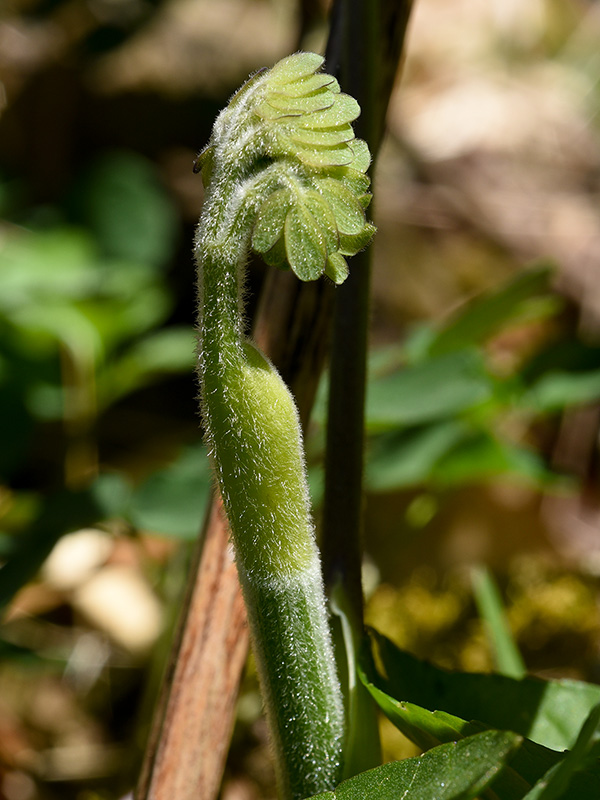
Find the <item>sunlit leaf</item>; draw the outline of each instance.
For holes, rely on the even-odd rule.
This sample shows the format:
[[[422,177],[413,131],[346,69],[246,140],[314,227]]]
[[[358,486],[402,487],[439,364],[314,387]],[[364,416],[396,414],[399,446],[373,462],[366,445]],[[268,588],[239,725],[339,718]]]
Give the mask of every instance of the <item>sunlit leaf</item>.
[[[314,796],[314,800],[412,800],[472,800],[493,783],[509,761],[521,738],[511,733],[491,731],[453,743],[437,747],[420,757],[389,763],[361,774],[342,783],[335,791],[327,792]]]
[[[319,277],[324,271],[327,257],[327,250],[325,240],[313,216],[301,204],[297,203],[288,212],[285,223],[285,244],[288,262],[295,273],[301,280],[313,280]]]

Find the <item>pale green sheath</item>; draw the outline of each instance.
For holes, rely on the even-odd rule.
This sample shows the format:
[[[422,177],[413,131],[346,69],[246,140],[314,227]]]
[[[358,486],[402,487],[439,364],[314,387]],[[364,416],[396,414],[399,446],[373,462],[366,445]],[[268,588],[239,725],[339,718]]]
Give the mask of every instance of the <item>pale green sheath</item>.
[[[196,239],[200,308],[199,371],[202,413],[209,450],[229,521],[275,753],[281,797],[298,800],[334,787],[340,780],[344,732],[343,706],[330,637],[318,554],[310,512],[301,434],[295,405],[289,391],[270,362],[242,336],[243,271],[250,249],[262,254],[267,263],[292,270],[304,281],[325,275],[337,284],[345,280],[348,270],[344,256],[353,254],[370,242],[375,228],[364,218],[369,199],[369,152],[365,143],[355,139],[350,123],[359,115],[359,107],[328,74],[318,72],[324,60],[313,53],[298,53],[255,75],[240,89],[216,120],[210,142],[197,161],[207,191]]]

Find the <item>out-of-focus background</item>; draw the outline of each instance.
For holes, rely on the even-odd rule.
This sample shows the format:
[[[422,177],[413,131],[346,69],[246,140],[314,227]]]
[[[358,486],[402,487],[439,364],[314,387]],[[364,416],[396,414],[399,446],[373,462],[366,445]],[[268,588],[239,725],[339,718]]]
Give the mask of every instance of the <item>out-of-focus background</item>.
[[[202,184],[191,168],[217,112],[249,73],[301,47],[321,50],[326,40],[327,2],[285,0],[3,0],[0,9],[0,552],[0,598],[9,605],[0,632],[0,797],[10,800],[116,800],[134,784],[193,542],[201,525],[209,484],[195,401],[193,229],[202,205]],[[416,0],[402,78],[395,89],[376,177],[371,379],[369,388],[365,575],[369,621],[416,654],[450,667],[489,671],[494,663],[473,595],[471,567],[486,564],[499,583],[510,624],[529,669],[539,675],[600,679],[598,438],[600,421],[600,5],[592,0]],[[272,797],[273,781],[254,672],[248,665],[223,792],[225,800]],[[323,398],[306,441],[317,513],[322,484]],[[385,756],[391,758],[410,752],[384,725]],[[262,268],[253,267],[251,290],[260,286]]]

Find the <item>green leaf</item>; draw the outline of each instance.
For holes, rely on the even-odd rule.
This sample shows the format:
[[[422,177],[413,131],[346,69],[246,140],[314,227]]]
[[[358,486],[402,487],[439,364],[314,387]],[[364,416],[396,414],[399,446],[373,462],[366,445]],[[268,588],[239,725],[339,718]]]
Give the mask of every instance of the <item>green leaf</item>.
[[[600,755],[600,705],[593,708],[583,725],[573,749],[557,764],[551,768],[547,772],[536,784],[523,800],[587,800],[596,800],[600,795],[600,778],[598,774],[585,776],[577,773],[595,765]]]
[[[324,87],[328,87],[331,92],[331,88],[335,83],[335,79],[330,75],[326,73],[317,73],[319,74],[309,75],[298,80],[277,86],[277,92],[285,95],[289,97],[298,97],[316,92]]]
[[[484,621],[489,640],[491,644],[498,672],[503,675],[517,679],[525,677],[526,669],[520,653],[510,630],[503,606],[499,590],[488,569],[484,567],[473,568],[471,576],[475,600],[481,617]]]
[[[277,62],[271,69],[268,76],[269,87],[274,89],[280,86],[285,86],[290,83],[298,80],[315,72],[323,65],[324,61],[323,57],[314,53],[308,52],[301,52],[292,55]]]
[[[375,235],[376,229],[374,225],[367,222],[359,234],[351,235],[340,233],[340,254],[351,256],[359,252],[369,245]],[[364,208],[366,207],[363,202],[364,194],[357,198],[360,205]]]
[[[301,280],[308,281],[318,278],[324,271],[327,257],[327,249],[323,234],[313,216],[301,204],[297,203],[290,208],[285,221],[285,244],[288,263],[294,272]]]
[[[556,412],[570,406],[585,404],[596,401],[600,396],[600,369],[581,372],[554,371],[544,375],[530,388],[523,398],[522,402],[525,407],[530,408],[538,413]]]
[[[473,428],[469,434],[453,448],[441,456],[440,460],[434,465],[430,478],[437,483],[445,486],[473,481],[478,482],[500,475],[511,475],[539,485],[548,485],[562,481],[561,477],[551,472],[537,453],[507,441],[498,440],[490,431]]]
[[[347,143],[330,147],[318,147],[304,146],[294,142],[293,150],[296,157],[305,164],[312,167],[319,168],[334,166],[343,166],[351,163],[353,159],[353,154]]]
[[[81,199],[75,199],[83,214],[83,222],[89,226],[95,234],[106,256],[127,261],[135,261],[154,268],[163,266],[172,255],[177,235],[177,216],[171,199],[160,183],[153,165],[137,153],[123,151],[106,154],[97,160],[89,172],[83,186]]]
[[[186,540],[192,540],[196,538],[201,527],[208,500],[211,483],[210,469],[205,448],[201,446],[194,446],[183,450],[177,460],[167,467],[152,474],[132,493],[127,516],[135,527]]]
[[[335,216],[330,206],[321,194],[314,190],[307,190],[301,194],[301,202],[305,205],[319,225],[327,246],[328,253],[335,253],[339,246],[339,238]]]
[[[335,791],[319,794],[312,800],[402,800],[471,800],[481,794],[500,774],[520,743],[520,737],[510,733],[490,731],[453,743],[437,747],[420,757],[390,763],[361,774],[342,783]]]
[[[263,259],[267,265],[277,267],[283,269],[289,269],[289,265],[287,262],[287,257],[283,232],[282,234],[270,250],[262,254]]]
[[[346,261],[342,255],[336,252],[330,254],[328,257],[325,270],[325,274],[337,285],[342,284],[347,278],[349,273],[349,269]]]
[[[452,448],[468,434],[468,429],[462,421],[448,420],[430,426],[404,431],[397,431],[377,437],[372,443],[368,451],[366,473],[367,486],[371,491],[382,492],[423,483],[430,478],[437,462]]]
[[[367,143],[361,139],[354,139],[349,146],[353,152],[353,157],[352,166],[354,169],[364,173],[369,168],[371,161],[371,154]]]
[[[312,94],[304,95],[292,97],[286,94],[270,93],[267,101],[269,105],[278,110],[293,114],[298,113],[306,114],[327,109],[332,107],[337,96],[325,89]]]
[[[119,397],[166,375],[192,371],[194,366],[195,335],[193,329],[183,326],[173,326],[157,330],[131,345],[111,363],[110,367],[99,374],[99,393],[102,404],[113,402]]]
[[[466,347],[486,340],[509,322],[522,317],[527,307],[527,300],[550,293],[550,282],[552,275],[552,269],[545,265],[518,274],[514,279],[497,291],[473,299],[436,334],[429,344],[427,351],[428,355],[437,355]]]
[[[332,178],[322,178],[315,181],[318,187],[325,197],[334,212],[338,229],[342,234],[356,235],[362,233],[366,223],[364,210],[354,193],[338,181]]]
[[[299,120],[301,117],[301,112],[291,112],[275,108],[265,100],[253,107],[252,112],[262,119],[268,122],[274,122],[278,120],[285,120],[294,117]]]
[[[272,193],[262,204],[257,214],[252,234],[252,248],[259,253],[265,253],[273,247],[283,232],[287,214],[292,202],[291,192],[287,189],[281,189]]]
[[[295,124],[304,128],[327,128],[341,126],[354,121],[360,114],[360,107],[356,100],[350,96],[345,94],[340,94],[335,96],[335,103],[329,108],[325,110],[312,113],[298,118]]]
[[[294,126],[285,134],[289,139],[302,145],[311,146],[331,146],[349,142],[354,139],[354,131],[350,125],[344,125],[339,127],[321,129],[299,128]]]
[[[347,166],[342,168],[331,168],[328,172],[329,177],[335,180],[339,180],[344,185],[352,191],[355,195],[360,196],[368,191],[371,182],[368,175],[356,169],[352,166]]]
[[[457,691],[464,707],[471,705],[463,717],[444,710],[429,710],[447,708],[454,698],[447,698],[446,676],[452,675],[405,654],[401,665],[386,652],[382,659],[382,668],[386,673],[386,679],[374,671],[371,660],[365,654],[361,660],[362,667],[361,678],[382,710],[394,725],[421,748],[427,750],[445,742],[456,741],[487,729],[497,727],[515,731],[521,735],[519,715],[521,708],[518,702],[523,698],[506,693],[492,679],[499,676],[461,676],[471,678],[488,679],[488,684],[484,691],[478,691],[479,687],[468,686],[463,692]],[[547,771],[562,761],[565,755],[528,739],[523,739],[511,763],[495,784],[489,800],[521,800],[526,793]],[[593,800],[597,795],[585,793],[590,783],[596,786],[600,771],[595,766],[592,771],[579,774],[576,781],[577,790],[588,800]],[[380,646],[380,656],[391,643],[374,633]],[[431,695],[426,706],[422,695],[423,683],[427,684]],[[489,706],[494,708],[496,719],[489,722]],[[529,703],[535,704],[536,698],[531,692],[528,697]],[[410,697],[415,702],[410,702],[404,697]],[[573,794],[573,800],[581,795]],[[473,696],[468,695],[473,688]]]
[[[480,353],[474,350],[464,350],[446,355],[395,372],[387,376],[370,381],[368,388],[366,417],[368,427],[371,431],[400,426],[414,425],[444,419],[473,408],[490,399],[493,394],[493,383],[486,371],[484,362]]]
[[[518,680],[495,674],[471,674],[443,670],[400,650],[385,636],[372,632],[376,647],[387,680],[373,677],[377,686],[398,701],[409,701],[427,709],[442,710],[463,720],[477,720],[493,728],[512,730],[546,747],[559,751],[572,747],[577,737],[581,724],[595,705],[600,702],[600,686],[570,680],[546,681],[531,677]]]

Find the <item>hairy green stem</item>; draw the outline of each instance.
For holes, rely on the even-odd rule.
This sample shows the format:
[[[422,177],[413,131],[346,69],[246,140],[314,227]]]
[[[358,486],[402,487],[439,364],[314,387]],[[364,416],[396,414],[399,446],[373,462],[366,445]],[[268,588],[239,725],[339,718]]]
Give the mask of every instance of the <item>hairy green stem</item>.
[[[328,630],[319,563],[310,519],[299,426],[292,398],[274,369],[255,348],[241,340],[239,328],[239,263],[245,259],[247,242],[243,240],[237,264],[225,262],[229,245],[210,244],[205,231],[197,251],[202,276],[200,370],[203,412],[207,429],[207,437],[230,524],[240,577],[248,610],[257,663],[276,753],[282,796],[299,799],[335,785],[339,777],[343,723],[341,701]]]

